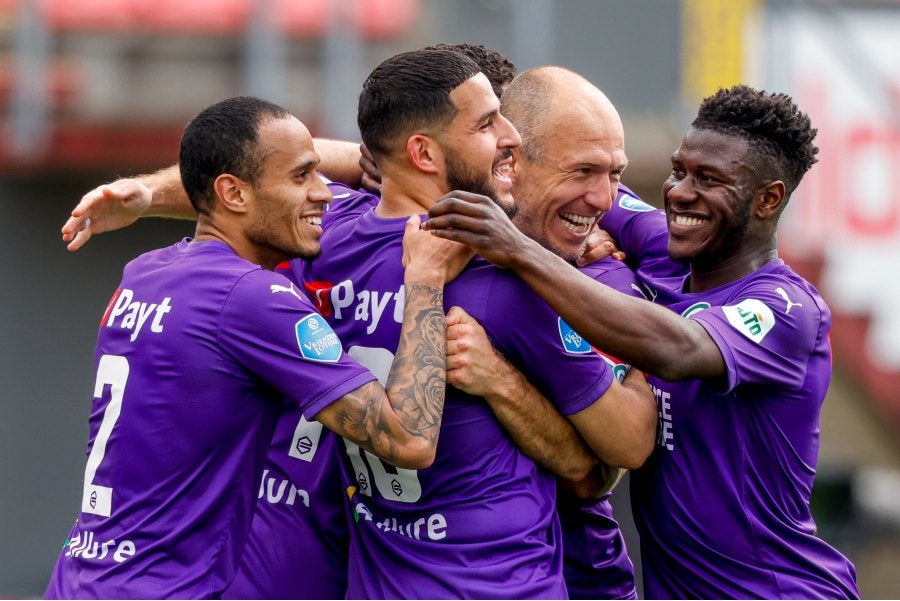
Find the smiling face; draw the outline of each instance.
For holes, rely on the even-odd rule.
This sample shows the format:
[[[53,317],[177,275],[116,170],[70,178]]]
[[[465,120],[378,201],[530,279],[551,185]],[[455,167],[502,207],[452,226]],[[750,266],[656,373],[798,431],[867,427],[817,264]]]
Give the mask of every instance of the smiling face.
[[[624,132],[618,115],[609,103],[591,92],[582,97],[566,97],[566,105],[545,121],[548,125],[541,132],[542,151],[538,159],[530,160],[518,152],[513,169],[513,194],[517,209],[514,222],[521,231],[566,260],[573,261],[583,254],[588,236],[603,213],[609,210],[627,161],[624,149]]]
[[[756,181],[748,160],[749,143],[741,138],[704,129],[690,128],[672,158],[672,173],[663,185],[663,199],[669,229],[668,252],[674,260],[690,263],[694,270],[711,271],[719,266],[733,263],[739,255],[751,255],[761,246],[765,244],[766,236],[757,236],[752,214]]]
[[[518,133],[508,120],[499,113],[500,104],[486,77],[480,73],[461,84],[450,93],[450,98],[457,110],[456,115],[440,137],[441,144],[444,149],[447,185],[449,190],[460,189],[486,195],[499,202],[494,172],[500,160],[509,157],[511,150],[521,143]]]
[[[262,154],[261,171],[255,182],[243,182],[244,189],[254,200],[252,220],[247,230],[247,237],[267,259],[259,263],[277,262],[294,257],[312,258],[320,252],[319,239],[322,233],[321,222],[322,214],[331,198],[331,192],[315,171],[320,159],[314,149],[312,139],[306,127],[294,117],[271,120],[261,126],[259,132],[259,146]]]

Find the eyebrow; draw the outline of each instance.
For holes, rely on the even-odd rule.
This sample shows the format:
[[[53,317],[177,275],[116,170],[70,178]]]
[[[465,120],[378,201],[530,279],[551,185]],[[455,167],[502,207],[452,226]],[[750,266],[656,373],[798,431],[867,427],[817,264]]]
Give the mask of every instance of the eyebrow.
[[[500,115],[499,107],[488,111],[484,113],[477,119],[476,123],[480,123],[486,119],[495,115]]]
[[[320,161],[318,160],[311,159],[306,161],[295,167],[292,171],[292,173],[300,173],[309,169],[317,167]]]

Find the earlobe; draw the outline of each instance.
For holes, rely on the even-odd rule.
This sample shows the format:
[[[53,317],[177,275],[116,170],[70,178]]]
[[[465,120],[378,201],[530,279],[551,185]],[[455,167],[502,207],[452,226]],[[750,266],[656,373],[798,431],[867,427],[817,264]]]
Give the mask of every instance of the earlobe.
[[[220,174],[216,179],[214,183],[214,188],[220,203],[229,210],[236,212],[246,212],[247,207],[244,188],[242,180],[234,175],[228,174]]]
[[[435,140],[428,136],[421,134],[416,134],[407,139],[407,151],[411,164],[416,168],[427,173],[438,173],[442,171],[444,158],[442,150]]]

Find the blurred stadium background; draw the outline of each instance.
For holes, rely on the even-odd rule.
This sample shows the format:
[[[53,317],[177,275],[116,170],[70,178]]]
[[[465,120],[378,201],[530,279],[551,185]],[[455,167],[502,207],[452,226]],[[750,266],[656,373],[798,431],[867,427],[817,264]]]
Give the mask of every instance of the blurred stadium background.
[[[820,161],[797,192],[781,223],[781,255],[817,284],[834,311],[835,376],[823,414],[819,473],[812,503],[821,533],[855,561],[864,598],[900,598],[900,309],[900,70],[900,1],[735,0],[0,0],[0,320],[3,344],[0,348],[0,514],[7,524],[0,555],[0,597],[42,596],[49,571],[74,517],[80,496],[91,384],[91,361],[97,321],[127,259],[145,250],[170,243],[193,231],[190,223],[147,219],[126,231],[101,235],[73,256],[67,253],[57,231],[84,192],[115,177],[151,171],[175,162],[181,128],[200,108],[225,97],[249,92],[288,106],[318,136],[358,140],[355,113],[359,86],[370,69],[393,53],[438,42],[479,42],[508,54],[519,68],[558,63],[582,73],[609,95],[624,117],[631,165],[624,180],[657,205],[669,158],[701,98],[721,86],[740,82],[793,94],[819,127]],[[638,567],[638,544],[630,522],[626,486],[619,487],[616,506]]]

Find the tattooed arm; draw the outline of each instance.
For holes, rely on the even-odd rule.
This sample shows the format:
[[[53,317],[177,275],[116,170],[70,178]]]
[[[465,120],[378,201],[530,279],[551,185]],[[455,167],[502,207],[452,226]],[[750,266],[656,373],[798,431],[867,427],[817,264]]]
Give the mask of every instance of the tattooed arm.
[[[404,239],[405,291],[404,317],[399,345],[384,390],[376,381],[364,385],[334,402],[316,415],[316,419],[345,438],[358,444],[396,467],[418,469],[428,467],[434,460],[445,400],[446,322],[443,306],[443,284],[456,275],[473,254],[457,243],[447,244],[419,228],[419,219],[416,215],[408,222]]]

